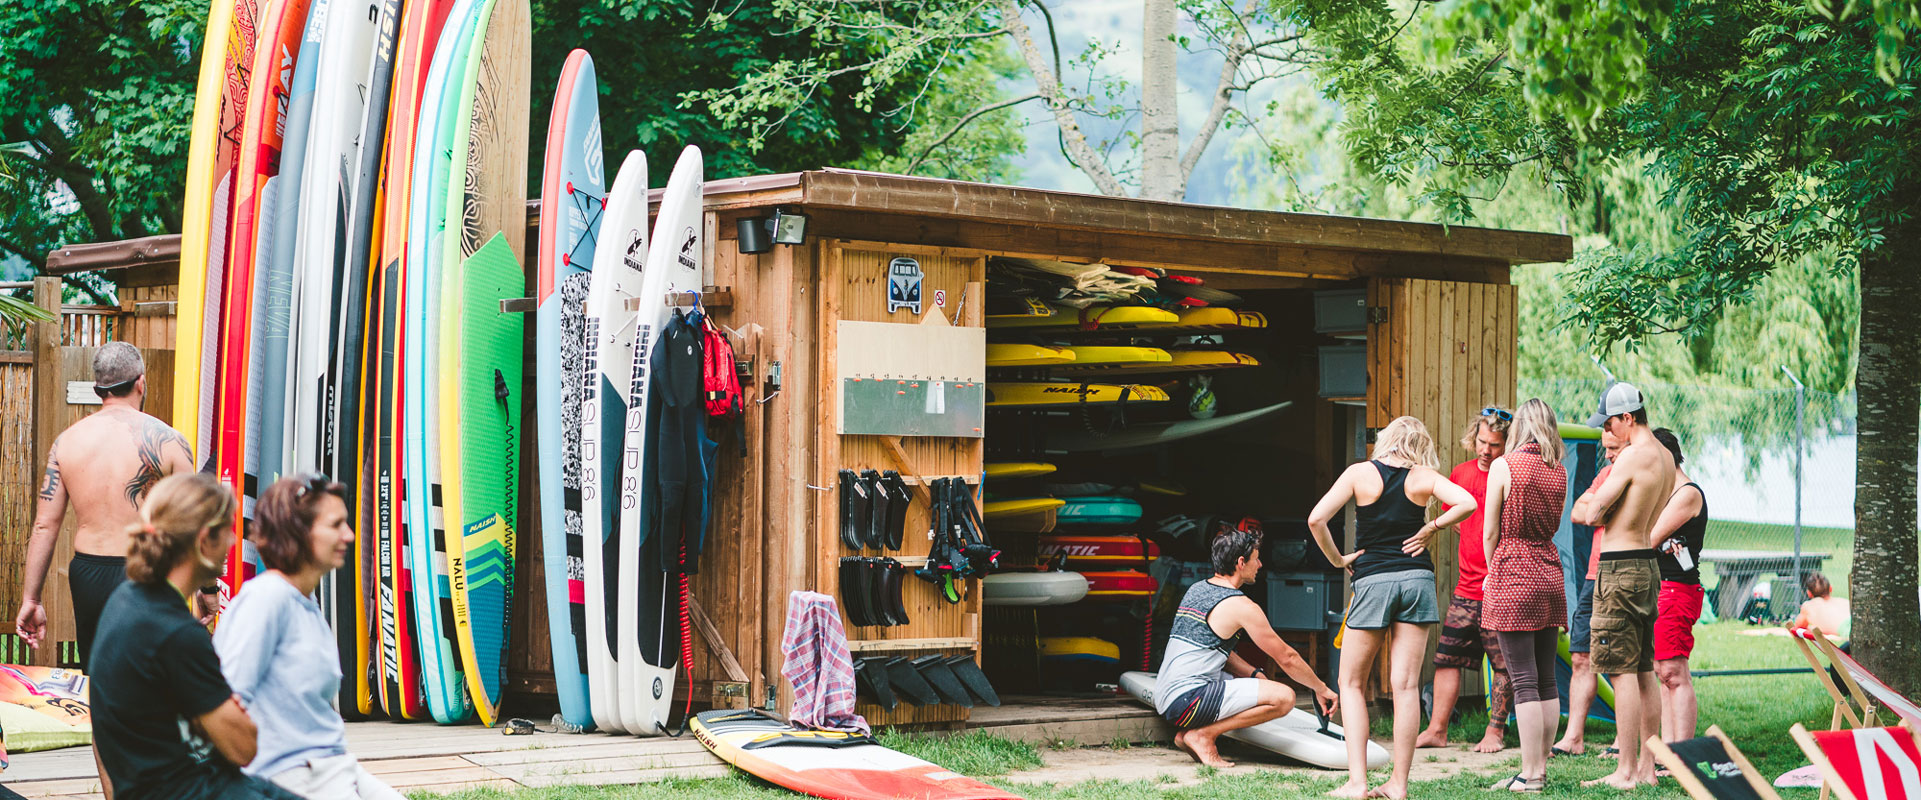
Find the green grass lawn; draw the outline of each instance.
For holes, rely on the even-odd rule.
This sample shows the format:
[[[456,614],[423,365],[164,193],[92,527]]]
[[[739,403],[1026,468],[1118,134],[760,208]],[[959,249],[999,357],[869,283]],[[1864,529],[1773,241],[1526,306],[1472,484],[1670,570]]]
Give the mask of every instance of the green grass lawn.
[[[1721,725],[1769,780],[1806,762],[1787,732],[1796,721],[1813,728],[1826,728],[1832,705],[1790,639],[1741,635],[1754,628],[1736,621],[1700,626],[1693,667],[1697,670],[1799,668],[1796,674],[1697,678],[1702,727]],[[1229,771],[1202,771],[1204,779],[1195,785],[1175,786],[1163,782],[1095,780],[1069,784],[1020,785],[1018,792],[1033,800],[1237,800],[1317,797],[1343,780],[1339,773],[1301,774],[1246,765]],[[636,786],[578,787],[512,792],[472,791],[445,796],[457,800],[611,800],[632,798],[650,800],[794,800],[800,796],[736,773],[723,779],[670,781]],[[996,776],[1041,765],[1041,754],[1031,745],[1011,742],[977,732],[946,738],[888,733],[882,743],[992,783]],[[1681,792],[1673,782],[1628,794],[1579,788],[1579,781],[1608,773],[1616,762],[1592,756],[1555,759],[1550,765],[1550,795],[1572,797],[1681,797]],[[1414,797],[1475,796],[1499,775],[1466,775],[1414,785]],[[1454,739],[1472,742],[1486,726],[1485,712],[1467,714],[1451,731]],[[1590,722],[1587,741],[1597,750],[1614,738],[1611,724]],[[1815,798],[1815,790],[1783,789],[1784,798]],[[1417,751],[1416,760],[1444,758],[1446,750]]]

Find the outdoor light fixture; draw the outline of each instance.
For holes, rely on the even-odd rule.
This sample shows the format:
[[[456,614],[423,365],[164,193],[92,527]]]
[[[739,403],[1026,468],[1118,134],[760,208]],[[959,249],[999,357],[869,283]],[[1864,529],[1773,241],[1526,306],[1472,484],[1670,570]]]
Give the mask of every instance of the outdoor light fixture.
[[[773,244],[799,245],[804,242],[808,218],[805,214],[777,208],[771,216],[742,218],[737,221],[739,252],[743,254],[758,254],[771,251]]]

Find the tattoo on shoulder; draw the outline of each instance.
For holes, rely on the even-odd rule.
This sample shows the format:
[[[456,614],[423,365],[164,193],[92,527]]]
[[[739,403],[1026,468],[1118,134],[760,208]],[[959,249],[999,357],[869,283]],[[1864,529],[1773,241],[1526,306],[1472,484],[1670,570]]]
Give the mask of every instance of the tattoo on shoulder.
[[[135,436],[136,453],[139,463],[134,477],[127,482],[125,489],[126,496],[130,503],[137,507],[151,488],[167,475],[165,468],[166,461],[165,450],[168,445],[174,445],[187,450],[186,440],[180,433],[164,423],[150,419],[142,426]]]
[[[57,453],[58,441],[50,450],[42,487],[38,496],[41,501],[50,502],[54,500],[59,488],[61,479]]]

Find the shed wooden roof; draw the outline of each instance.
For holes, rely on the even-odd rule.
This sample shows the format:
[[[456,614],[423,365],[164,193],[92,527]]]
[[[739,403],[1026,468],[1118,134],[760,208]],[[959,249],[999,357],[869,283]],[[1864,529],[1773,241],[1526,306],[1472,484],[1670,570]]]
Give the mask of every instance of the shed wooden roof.
[[[1411,269],[1410,276],[1433,277],[1437,265],[1455,265],[1441,272],[1474,271],[1476,265],[1504,282],[1506,266],[1563,261],[1572,256],[1572,239],[1566,235],[1314,214],[1265,211],[1114,197],[849,170],[825,170],[713,180],[705,184],[708,209],[725,212],[781,206],[799,208],[817,220],[809,225],[817,232],[851,238],[993,248],[996,241],[1013,250],[1039,248],[1060,254],[1107,242],[1102,251],[1196,253],[1195,246],[1213,246],[1209,260],[1232,271],[1285,273],[1344,279]],[[67,246],[49,253],[48,271],[53,274],[159,265],[179,260],[179,236],[168,235],[123,241]],[[539,200],[528,203],[530,229],[537,224]],[[1166,259],[1142,258],[1150,263],[1170,263]],[[723,225],[723,237],[734,233]]]

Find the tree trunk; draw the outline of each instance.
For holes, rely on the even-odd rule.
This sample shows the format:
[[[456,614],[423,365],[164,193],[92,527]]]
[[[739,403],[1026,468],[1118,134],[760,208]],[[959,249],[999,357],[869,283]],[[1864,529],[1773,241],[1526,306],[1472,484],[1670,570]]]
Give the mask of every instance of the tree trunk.
[[[1897,689],[1912,696],[1921,688],[1921,601],[1917,597],[1917,451],[1921,444],[1921,316],[1914,312],[1915,297],[1921,297],[1921,265],[1914,264],[1921,224],[1911,222],[1862,259],[1859,368],[1857,382],[1859,395],[1855,551],[1849,587],[1853,617],[1853,653],[1866,668]]]
[[[1173,40],[1178,15],[1176,0],[1145,0],[1141,103],[1142,115],[1142,181],[1141,198],[1180,201],[1185,193],[1180,168],[1178,102],[1177,46]]]

